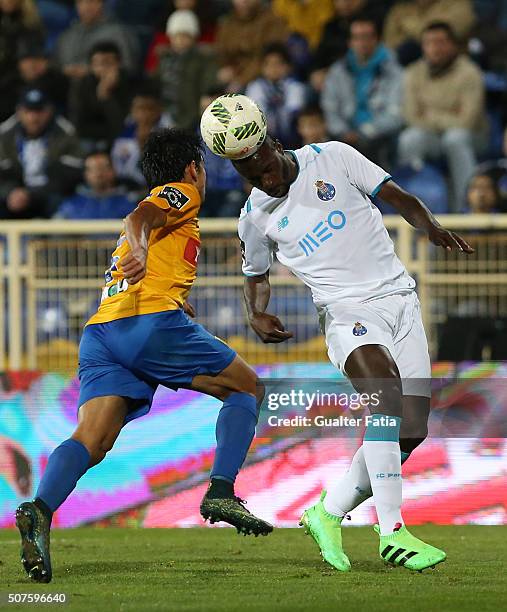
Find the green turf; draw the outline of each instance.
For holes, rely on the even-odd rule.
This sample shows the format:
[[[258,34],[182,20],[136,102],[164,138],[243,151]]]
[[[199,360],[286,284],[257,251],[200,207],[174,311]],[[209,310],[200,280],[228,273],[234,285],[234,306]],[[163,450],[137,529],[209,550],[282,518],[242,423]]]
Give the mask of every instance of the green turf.
[[[45,591],[67,593],[70,603],[62,609],[91,612],[125,610],[140,612],[146,610],[265,611],[323,610],[327,612],[365,610],[393,612],[438,611],[482,612],[501,609],[507,601],[507,576],[506,572],[507,528],[483,526],[443,527],[425,526],[411,529],[414,534],[446,550],[449,559],[434,570],[414,574],[402,568],[386,568],[377,557],[378,539],[370,528],[347,528],[344,537],[345,548],[352,562],[352,572],[342,575],[322,562],[314,542],[300,530],[276,530],[270,537],[248,538],[239,536],[231,529],[144,530],[138,529],[97,529],[87,528],[54,532],[52,545],[54,572],[53,583],[42,586],[34,585],[25,579],[18,557],[17,531],[0,531],[0,593]],[[16,609],[14,605],[0,605],[1,609]],[[44,609],[61,609],[60,606],[43,606]]]

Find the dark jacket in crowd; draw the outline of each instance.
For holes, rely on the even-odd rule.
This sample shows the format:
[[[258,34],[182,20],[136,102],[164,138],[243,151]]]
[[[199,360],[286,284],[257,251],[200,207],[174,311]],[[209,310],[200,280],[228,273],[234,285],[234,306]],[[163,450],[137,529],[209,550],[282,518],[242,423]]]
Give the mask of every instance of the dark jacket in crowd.
[[[80,79],[72,85],[69,101],[69,117],[76,128],[80,138],[100,142],[102,141],[110,145],[122,131],[125,119],[129,111],[132,94],[132,83],[125,72],[121,72],[118,83],[111,96],[105,100],[99,100],[97,96],[98,79],[93,75],[89,74]]]
[[[136,73],[139,67],[139,48],[138,41],[126,26],[108,17],[104,17],[98,22],[88,26],[77,21],[60,36],[57,44],[56,59],[60,66],[64,67],[71,64],[87,64],[89,57],[89,53],[94,46],[105,41],[115,43],[121,52],[122,63],[130,73]]]
[[[0,97],[0,121],[3,121],[11,115],[17,99],[17,93],[16,84],[18,80],[17,65],[17,52],[18,46],[22,40],[43,40],[43,32],[41,28],[35,27],[29,28],[24,25],[22,19],[21,14],[17,12],[10,14],[4,13],[0,9],[0,91],[3,93]]]
[[[161,56],[158,73],[162,88],[162,97],[165,110],[174,120],[179,127],[186,128],[192,128],[198,122],[200,115],[200,99],[210,88],[216,84],[217,67],[213,54],[206,49],[199,46],[195,46],[184,53],[176,53],[169,49]]]
[[[51,217],[59,203],[61,196],[71,193],[80,180],[82,172],[82,157],[79,143],[72,125],[62,117],[55,117],[44,133],[38,139],[28,139],[17,117],[13,116],[0,126],[0,218],[18,218]],[[6,200],[10,192],[17,187],[24,187],[30,192],[31,202],[28,209],[19,214],[13,214],[6,208]],[[32,154],[30,161],[33,166],[29,169],[23,159],[23,150],[34,143],[37,154]]]

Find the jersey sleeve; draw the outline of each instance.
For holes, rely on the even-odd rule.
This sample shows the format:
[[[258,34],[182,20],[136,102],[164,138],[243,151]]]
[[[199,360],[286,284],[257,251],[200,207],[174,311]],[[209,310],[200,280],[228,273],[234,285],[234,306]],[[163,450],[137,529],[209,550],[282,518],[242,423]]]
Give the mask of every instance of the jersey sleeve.
[[[149,196],[143,200],[140,204],[152,203],[166,212],[167,216],[165,227],[170,227],[179,225],[184,222],[197,217],[201,205],[201,201],[199,193],[193,185],[185,183],[172,183],[153,189]]]
[[[241,246],[242,262],[242,270],[245,275],[250,276],[259,276],[268,271],[273,262],[273,256],[274,250],[273,245],[267,236],[262,233],[251,219],[248,214],[244,214],[239,220],[238,231]]]
[[[366,195],[375,197],[383,184],[391,178],[390,174],[367,158],[354,148],[344,143],[335,142],[331,144],[333,152],[338,154],[350,183]]]

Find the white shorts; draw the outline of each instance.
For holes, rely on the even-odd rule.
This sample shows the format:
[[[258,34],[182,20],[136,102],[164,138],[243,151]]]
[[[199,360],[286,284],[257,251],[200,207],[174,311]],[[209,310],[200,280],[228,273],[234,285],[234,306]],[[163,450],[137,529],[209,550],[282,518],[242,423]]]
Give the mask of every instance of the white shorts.
[[[419,300],[414,290],[407,293],[395,294],[362,302],[345,301],[318,307],[321,329],[325,336],[330,361],[343,373],[345,363],[349,355],[358,347],[370,344],[378,344],[386,347],[396,363],[402,379],[403,394],[430,397],[431,366],[426,336],[422,322]]]

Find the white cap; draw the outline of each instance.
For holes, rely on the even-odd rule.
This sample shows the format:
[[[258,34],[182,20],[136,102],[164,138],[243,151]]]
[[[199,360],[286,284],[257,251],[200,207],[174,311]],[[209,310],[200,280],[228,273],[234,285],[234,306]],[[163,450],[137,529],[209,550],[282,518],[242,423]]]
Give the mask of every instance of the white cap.
[[[188,34],[196,38],[198,37],[200,33],[199,22],[194,12],[189,10],[175,10],[170,16],[167,22],[166,32],[170,37],[180,33]]]

